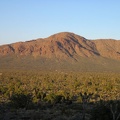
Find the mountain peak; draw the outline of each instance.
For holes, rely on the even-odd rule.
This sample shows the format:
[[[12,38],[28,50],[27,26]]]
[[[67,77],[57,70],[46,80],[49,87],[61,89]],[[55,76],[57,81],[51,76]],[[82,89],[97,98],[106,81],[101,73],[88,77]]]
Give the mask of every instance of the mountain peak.
[[[84,39],[86,38],[83,37],[78,35],[71,32],[59,32],[61,33],[57,33],[48,37],[48,39],[58,39],[65,38],[63,39],[75,38],[79,38],[77,37]]]
[[[75,35],[74,33],[70,32],[58,32],[60,33],[56,33],[50,36],[50,37],[54,36],[58,36],[65,37]]]
[[[91,57],[98,56],[115,59],[120,60],[120,41],[106,40],[88,40],[85,38],[76,34],[69,32],[61,32],[50,36],[48,38],[33,40],[34,41],[19,42],[12,44],[0,46],[0,55],[9,55],[26,56],[40,57],[56,59],[60,60],[67,59],[71,59],[76,60],[80,57]]]

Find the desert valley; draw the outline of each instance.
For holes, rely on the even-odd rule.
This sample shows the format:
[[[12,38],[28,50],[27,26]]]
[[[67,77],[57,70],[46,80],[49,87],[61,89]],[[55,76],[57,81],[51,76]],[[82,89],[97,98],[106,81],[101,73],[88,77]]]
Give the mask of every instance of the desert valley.
[[[0,48],[0,120],[120,120],[120,40],[108,39],[102,39],[90,40],[76,34],[68,32],[62,32],[50,36],[46,38],[41,38],[23,42],[18,42],[9,44],[1,45]]]

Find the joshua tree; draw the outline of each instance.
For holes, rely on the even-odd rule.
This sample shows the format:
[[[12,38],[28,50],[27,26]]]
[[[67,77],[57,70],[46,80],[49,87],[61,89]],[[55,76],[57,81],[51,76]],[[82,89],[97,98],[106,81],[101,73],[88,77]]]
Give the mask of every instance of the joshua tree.
[[[113,120],[119,120],[120,116],[119,110],[118,109],[118,105],[120,104],[116,103],[114,104],[110,104],[110,110],[112,114],[113,118]]]
[[[86,92],[82,94],[81,92],[80,94],[82,101],[83,111],[82,120],[85,120],[86,111],[86,107],[92,97],[93,93],[89,93],[88,95]]]

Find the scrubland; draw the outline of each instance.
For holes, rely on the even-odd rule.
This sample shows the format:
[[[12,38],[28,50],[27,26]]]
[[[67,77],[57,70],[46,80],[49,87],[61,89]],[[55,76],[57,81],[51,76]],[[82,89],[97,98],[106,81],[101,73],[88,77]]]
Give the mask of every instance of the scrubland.
[[[56,72],[38,71],[0,71],[0,119],[9,120],[120,120],[120,73],[113,73],[107,72],[102,73],[95,72],[62,72],[54,71]]]

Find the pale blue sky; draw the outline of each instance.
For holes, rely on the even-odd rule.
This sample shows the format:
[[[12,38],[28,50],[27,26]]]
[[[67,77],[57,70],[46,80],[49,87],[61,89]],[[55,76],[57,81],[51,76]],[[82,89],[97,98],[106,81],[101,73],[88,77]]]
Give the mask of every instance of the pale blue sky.
[[[39,38],[44,38],[49,36],[55,33],[67,31],[69,32],[73,32],[84,37],[89,39],[106,38],[120,39],[120,32],[119,34],[120,26],[120,0],[0,0],[0,45],[8,43],[11,43],[19,41],[24,41]]]

